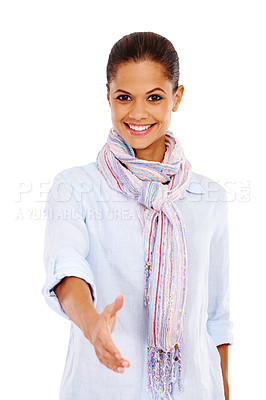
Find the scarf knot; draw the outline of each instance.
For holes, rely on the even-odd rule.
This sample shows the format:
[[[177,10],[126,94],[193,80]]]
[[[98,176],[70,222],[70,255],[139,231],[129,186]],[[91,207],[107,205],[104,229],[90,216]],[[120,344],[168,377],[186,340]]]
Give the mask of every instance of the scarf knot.
[[[151,209],[151,208],[156,211],[161,211],[164,203],[168,197],[168,187],[160,182],[156,181],[143,181],[139,197],[138,198],[138,202],[146,207],[146,208]]]

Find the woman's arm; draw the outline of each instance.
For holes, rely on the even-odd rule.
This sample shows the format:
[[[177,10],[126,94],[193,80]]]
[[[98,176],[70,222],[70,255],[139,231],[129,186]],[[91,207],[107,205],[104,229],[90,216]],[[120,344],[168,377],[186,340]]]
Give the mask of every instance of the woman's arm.
[[[48,194],[45,210],[47,217],[45,234],[44,261],[46,272],[46,280],[43,293],[49,305],[56,311],[68,319],[72,320],[75,325],[80,328],[85,338],[93,345],[96,355],[101,363],[116,372],[124,372],[124,367],[129,367],[129,362],[123,359],[112,339],[111,335],[115,326],[117,312],[123,307],[123,295],[117,296],[113,303],[106,306],[100,314],[96,311],[94,304],[97,305],[97,295],[93,272],[87,260],[90,249],[90,243],[88,231],[84,217],[84,211],[81,199],[82,192],[78,190],[83,179],[81,171],[73,169],[57,174]],[[86,191],[85,182],[89,179],[85,176],[82,190]],[[91,185],[88,181],[88,190]]]
[[[80,328],[83,333],[89,331],[87,326],[89,321],[92,322],[96,318],[98,314],[94,306],[91,294],[89,288],[88,283],[84,280],[77,277],[72,276],[68,277],[64,277],[59,284],[55,286],[54,291],[63,309],[70,319]]]
[[[224,344],[217,346],[217,348],[219,352],[221,360],[221,366],[223,378],[224,388],[225,400],[229,400],[229,392],[228,373],[228,348],[229,344]]]
[[[94,306],[90,290],[86,281],[77,277],[71,276],[64,279],[53,289],[64,311],[73,322],[80,328],[84,335],[91,343],[94,347],[95,352],[100,362],[109,368],[116,372],[124,372],[124,367],[130,367],[129,361],[123,359],[120,353],[114,344],[112,339],[111,334],[115,327],[117,310],[118,311],[123,307],[123,296],[118,296],[113,303],[105,307],[102,313],[98,314]]]
[[[230,316],[229,263],[229,248],[228,225],[228,209],[227,192],[218,185],[219,191],[219,208],[210,244],[209,273],[209,289],[208,294],[209,296],[208,311],[207,330],[216,345],[220,355],[221,367],[223,379],[225,400],[229,400],[228,371],[228,345],[233,344],[232,323]]]

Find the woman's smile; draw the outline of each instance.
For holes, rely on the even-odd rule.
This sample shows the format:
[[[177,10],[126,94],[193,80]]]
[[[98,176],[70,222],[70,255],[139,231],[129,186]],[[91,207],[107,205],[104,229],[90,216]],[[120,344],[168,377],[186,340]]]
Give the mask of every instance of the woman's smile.
[[[138,124],[124,123],[126,125],[128,132],[132,135],[136,136],[147,135],[153,128],[155,124],[145,124],[147,125],[142,124]]]

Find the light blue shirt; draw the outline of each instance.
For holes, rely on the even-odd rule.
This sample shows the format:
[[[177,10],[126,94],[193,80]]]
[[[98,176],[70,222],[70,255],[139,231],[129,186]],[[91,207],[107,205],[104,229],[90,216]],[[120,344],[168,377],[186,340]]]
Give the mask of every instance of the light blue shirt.
[[[91,344],[83,335],[82,331],[71,321],[69,345],[61,386],[60,400],[147,400],[151,397],[146,391],[147,369],[146,351],[147,343],[147,309],[144,305],[144,251],[141,225],[137,215],[137,201],[111,189],[97,168],[96,161],[85,165],[67,169],[57,174],[48,194],[45,210],[47,220],[45,235],[44,262],[46,270],[46,280],[42,292],[49,306],[63,317],[69,319],[62,309],[52,288],[66,276],[75,276],[84,279],[91,287],[97,312],[101,313],[106,305],[112,303],[118,294],[124,294],[124,307],[118,312],[116,325],[112,335],[114,342],[124,358],[129,360],[131,365],[123,374],[115,373],[100,363]],[[183,391],[179,392],[176,382],[171,399],[194,400],[224,400],[224,391],[219,351],[216,346],[226,343],[233,344],[232,325],[229,308],[229,276],[227,194],[225,189],[218,183],[202,175],[193,172],[182,197],[175,202],[181,211],[187,230],[188,263],[187,272],[187,294],[184,318],[182,355],[182,379]]]

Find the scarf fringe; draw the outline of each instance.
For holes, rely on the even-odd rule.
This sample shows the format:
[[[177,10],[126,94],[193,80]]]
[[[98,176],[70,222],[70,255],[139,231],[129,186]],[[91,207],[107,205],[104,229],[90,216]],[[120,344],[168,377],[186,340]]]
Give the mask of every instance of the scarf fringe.
[[[148,367],[147,390],[150,390],[151,400],[158,400],[171,399],[174,384],[177,378],[177,383],[179,391],[184,390],[181,382],[182,378],[182,370],[180,346],[176,344],[173,350],[165,352],[157,347],[147,346],[148,356]],[[144,269],[145,273],[145,279],[144,302],[145,306],[150,306],[150,293],[151,281],[150,277],[151,273],[152,263],[148,260],[145,265]]]
[[[147,385],[146,389],[150,391],[152,398],[156,400],[161,399],[166,399],[171,398],[173,390],[173,386],[177,378],[178,388],[181,392],[183,388],[181,381],[182,377],[181,358],[181,353],[179,345],[175,345],[173,351],[164,352],[163,350],[153,347],[149,346],[147,347],[148,355],[148,372]]]

